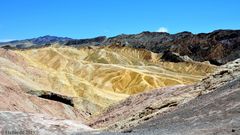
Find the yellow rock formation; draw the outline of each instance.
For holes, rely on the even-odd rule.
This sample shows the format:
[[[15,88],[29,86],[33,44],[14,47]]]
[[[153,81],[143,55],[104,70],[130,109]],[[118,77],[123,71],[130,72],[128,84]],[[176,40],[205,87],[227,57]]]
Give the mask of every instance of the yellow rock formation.
[[[21,50],[23,51],[17,50],[13,51],[18,58],[16,61],[10,60],[11,56],[6,56],[2,54],[0,58],[5,57],[5,62],[2,62],[0,70],[11,76],[16,80],[22,83],[27,89],[36,90],[46,90],[76,98],[75,105],[79,109],[93,113],[105,108],[133,94],[154,89],[160,87],[178,85],[192,84],[199,81],[209,73],[213,72],[215,67],[207,64],[195,62],[173,63],[160,61],[160,54],[156,54],[142,49],[141,50],[125,47],[87,47],[76,49],[78,48],[64,47],[49,47],[37,49]],[[20,62],[19,58],[24,59]]]

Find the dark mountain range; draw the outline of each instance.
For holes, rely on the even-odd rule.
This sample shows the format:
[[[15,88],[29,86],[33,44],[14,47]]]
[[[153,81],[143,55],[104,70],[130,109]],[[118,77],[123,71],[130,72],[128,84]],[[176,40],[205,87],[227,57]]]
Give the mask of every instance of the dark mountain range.
[[[31,41],[35,44],[43,44],[50,43],[61,42],[59,43],[64,42],[71,40],[72,40],[72,38],[64,37],[59,37],[47,35],[47,36],[40,37],[38,38],[30,39],[30,41]]]
[[[106,44],[115,44],[131,46],[135,48],[144,48],[158,53],[168,51],[178,53],[182,56],[187,55],[192,59],[198,61],[209,61],[213,64],[220,65],[233,60],[240,57],[240,30],[218,30],[210,33],[193,34],[189,32],[185,32],[174,34],[163,33],[151,32],[144,32],[139,34],[133,35],[120,35],[115,37],[109,38]]]
[[[70,40],[74,40],[73,39],[66,37],[60,37],[47,35],[45,36],[44,36],[36,38],[21,40],[16,40],[8,42],[4,42],[0,43],[0,47],[9,48],[20,48],[18,49],[31,48],[38,47],[47,46],[51,44],[56,43],[63,44]]]
[[[182,56],[186,55],[192,59],[196,61],[210,61],[210,63],[217,65],[221,65],[236,59],[240,57],[240,30],[217,30],[210,33],[205,33],[193,34],[190,32],[183,32],[175,34],[164,33],[154,32],[143,32],[139,34],[132,34],[128,35],[124,34],[113,37],[108,38],[104,36],[94,38],[86,39],[76,39],[57,37],[51,36],[47,36],[31,39],[15,41],[8,42],[4,43],[0,43],[0,46],[8,47],[21,48],[28,48],[47,46],[54,43],[58,43],[64,45],[78,47],[82,46],[99,45],[112,45],[129,46],[135,48],[143,48],[157,53],[172,52],[177,53]]]
[[[68,41],[65,45],[69,46],[73,46],[77,47],[84,46],[99,45],[103,45],[104,43],[107,39],[107,37],[105,36],[99,36],[99,37],[87,39],[80,39],[72,40]]]

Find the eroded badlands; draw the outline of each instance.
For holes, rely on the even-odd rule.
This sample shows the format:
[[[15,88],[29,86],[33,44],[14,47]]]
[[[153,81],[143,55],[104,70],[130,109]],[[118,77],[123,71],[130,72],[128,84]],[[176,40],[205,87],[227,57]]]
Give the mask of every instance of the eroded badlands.
[[[88,47],[78,48],[53,46],[38,49],[18,50],[10,50],[0,49],[0,72],[12,80],[25,91],[28,93],[35,93],[45,91],[65,96],[71,98],[75,108],[87,114],[88,115],[98,113],[105,109],[109,106],[118,102],[134,94],[151,90],[167,86],[194,84],[216,69],[216,67],[207,63],[193,62],[183,62],[179,63],[165,62],[161,61],[161,54],[157,54],[143,49],[135,49],[127,47],[110,46],[102,47]]]

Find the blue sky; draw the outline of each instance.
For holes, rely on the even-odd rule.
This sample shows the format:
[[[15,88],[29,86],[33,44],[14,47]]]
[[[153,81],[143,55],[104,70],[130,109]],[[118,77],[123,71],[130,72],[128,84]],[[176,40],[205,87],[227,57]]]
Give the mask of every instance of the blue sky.
[[[175,33],[183,31],[190,31],[194,33],[209,32],[218,29],[240,29],[240,0],[0,0],[0,41],[15,39],[22,39],[36,37],[46,35],[65,36],[75,38],[88,38],[102,35],[113,36],[124,33],[128,34],[137,33],[144,31],[167,31],[170,33]]]

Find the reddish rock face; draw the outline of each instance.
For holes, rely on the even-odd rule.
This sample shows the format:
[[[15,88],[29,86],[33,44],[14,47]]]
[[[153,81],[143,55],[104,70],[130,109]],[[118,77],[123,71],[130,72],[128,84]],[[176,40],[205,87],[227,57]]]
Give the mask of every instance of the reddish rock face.
[[[19,111],[24,112],[39,113],[46,114],[51,116],[64,118],[69,119],[73,119],[84,120],[84,114],[79,111],[68,105],[63,104],[59,102],[48,100],[43,99],[26,93],[25,92],[22,88],[21,84],[19,84],[10,78],[5,74],[0,72],[0,100],[1,98],[0,107],[0,111]]]

